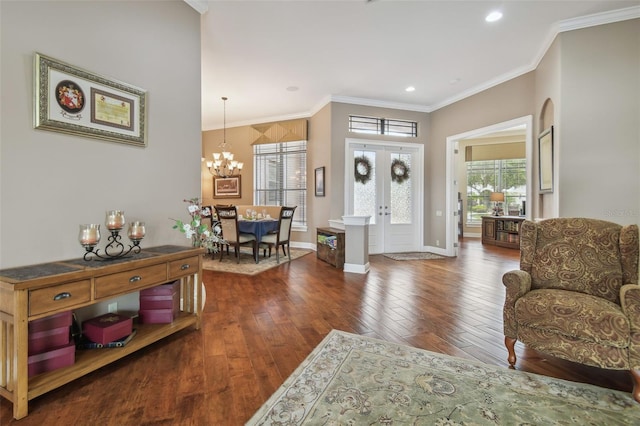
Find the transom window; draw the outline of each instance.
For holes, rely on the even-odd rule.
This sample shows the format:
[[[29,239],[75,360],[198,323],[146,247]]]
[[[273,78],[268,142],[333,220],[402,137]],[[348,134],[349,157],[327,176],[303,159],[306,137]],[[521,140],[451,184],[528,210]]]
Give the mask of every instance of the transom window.
[[[417,137],[417,122],[413,121],[383,118],[349,115],[349,132],[361,133],[410,137]]]
[[[306,172],[307,141],[259,144],[254,145],[254,205],[297,206],[292,225],[296,227],[306,227],[306,201],[307,197]]]

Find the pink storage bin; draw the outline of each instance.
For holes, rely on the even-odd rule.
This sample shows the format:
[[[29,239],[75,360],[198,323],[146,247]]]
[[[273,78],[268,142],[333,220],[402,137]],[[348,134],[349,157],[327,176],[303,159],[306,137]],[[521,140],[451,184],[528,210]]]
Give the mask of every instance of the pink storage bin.
[[[63,326],[47,330],[29,333],[29,337],[28,348],[29,354],[35,354],[50,350],[62,346],[70,344],[70,326]]]
[[[31,321],[28,324],[28,328],[29,332],[39,332],[67,326],[71,326],[72,322],[72,311],[66,311],[61,313],[42,318]]]
[[[68,345],[37,354],[31,355],[28,358],[28,376],[30,377],[60,368],[69,366],[75,364],[75,344],[73,343]]]
[[[140,322],[144,324],[161,323],[172,323],[177,316],[177,312],[172,309],[156,309],[152,310],[140,310],[139,313]]]
[[[104,344],[109,343],[131,334],[133,321],[130,317],[114,313],[108,313],[83,322],[83,335],[93,342]]]
[[[177,311],[179,310],[179,300],[178,293],[174,293],[173,295],[161,295],[143,296],[141,295],[139,300],[140,304],[140,310],[167,309],[173,309]]]
[[[179,293],[180,283],[177,279],[176,281],[158,286],[146,289],[140,290],[140,296],[149,296],[168,295],[172,295],[175,293]]]

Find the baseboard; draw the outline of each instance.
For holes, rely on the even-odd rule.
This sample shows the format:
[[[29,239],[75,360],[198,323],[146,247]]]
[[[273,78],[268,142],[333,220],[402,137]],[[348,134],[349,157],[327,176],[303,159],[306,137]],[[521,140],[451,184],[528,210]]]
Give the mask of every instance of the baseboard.
[[[369,272],[370,265],[368,261],[367,263],[363,265],[359,264],[353,264],[345,263],[343,268],[344,272],[356,273],[365,274]]]

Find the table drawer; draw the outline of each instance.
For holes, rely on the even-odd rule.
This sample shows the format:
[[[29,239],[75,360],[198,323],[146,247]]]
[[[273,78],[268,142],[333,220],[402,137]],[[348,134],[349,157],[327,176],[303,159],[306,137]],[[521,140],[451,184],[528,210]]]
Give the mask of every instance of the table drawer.
[[[120,294],[128,293],[134,290],[156,284],[164,284],[167,280],[167,270],[166,264],[160,264],[124,272],[99,277],[95,279],[95,298],[100,299]]]
[[[173,261],[169,263],[169,279],[173,279],[188,275],[191,275],[197,273],[199,268],[199,262],[200,256],[195,256],[189,258]]]
[[[31,316],[54,311],[63,311],[90,301],[91,299],[91,280],[82,280],[29,291],[29,315]]]

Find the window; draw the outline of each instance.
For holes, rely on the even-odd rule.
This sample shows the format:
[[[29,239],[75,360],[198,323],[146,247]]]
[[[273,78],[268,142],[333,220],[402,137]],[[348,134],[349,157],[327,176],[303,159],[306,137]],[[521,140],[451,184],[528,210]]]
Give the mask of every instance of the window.
[[[480,224],[482,215],[489,215],[493,213],[493,203],[489,199],[491,192],[502,192],[506,195],[503,205],[504,214],[519,211],[522,206],[522,202],[526,200],[526,159],[516,159],[470,161],[466,162],[467,174],[467,201],[466,218],[467,224]]]
[[[306,174],[306,149],[307,141],[297,141],[284,143],[254,144],[254,205],[297,206],[294,217],[293,226],[300,227],[306,227],[306,201],[307,195]]]
[[[417,137],[417,122],[412,121],[371,117],[349,115],[349,132],[397,136],[410,137]]]

